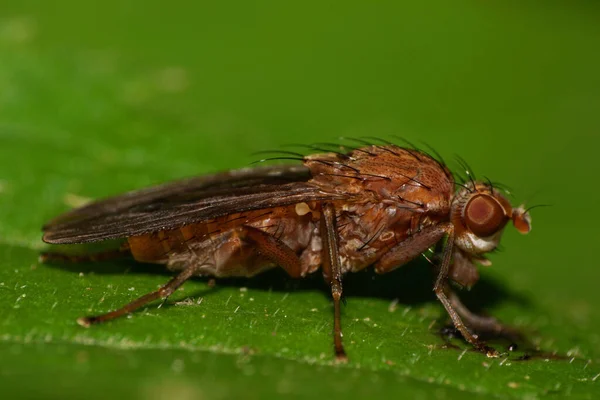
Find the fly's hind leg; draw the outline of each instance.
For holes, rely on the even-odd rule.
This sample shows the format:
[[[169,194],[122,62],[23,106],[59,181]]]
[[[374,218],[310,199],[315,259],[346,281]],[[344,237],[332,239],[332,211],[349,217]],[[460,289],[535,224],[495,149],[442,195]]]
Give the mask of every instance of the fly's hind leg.
[[[196,262],[186,267],[181,273],[157,290],[147,294],[116,310],[96,316],[82,317],[77,320],[78,324],[85,327],[95,324],[112,320],[128,314],[153,301],[160,298],[166,298],[170,295],[195,273],[200,265]],[[40,254],[40,262],[62,262],[71,263],[107,261],[131,256],[131,252],[126,242],[120,249],[89,254],[75,255],[57,252],[46,252]]]
[[[159,299],[165,299],[199,271],[206,264],[199,261],[198,257],[192,257],[187,266],[176,276],[167,283],[155,291],[147,294],[116,310],[101,315],[79,318],[77,321],[79,325],[86,327],[95,324],[112,320],[131,313],[136,310],[153,301]],[[293,277],[300,277],[301,273],[301,266],[300,261],[293,251],[286,245],[274,237],[258,229],[250,227],[244,227],[241,234],[243,239],[252,243],[255,247],[257,251],[270,260],[280,265]],[[189,248],[190,254],[196,254],[193,250]]]
[[[249,226],[244,226],[240,234],[241,238],[245,241],[253,245],[255,250],[260,254],[281,267],[293,278],[298,278],[302,276],[302,267],[300,259],[292,249],[283,242],[275,237],[259,229]]]
[[[89,327],[90,325],[104,322],[112,320],[128,314],[153,301],[159,299],[164,299],[168,297],[184,283],[194,275],[203,264],[199,263],[194,263],[189,265],[167,283],[157,290],[142,296],[126,305],[116,310],[96,316],[78,318],[77,323],[84,327]]]

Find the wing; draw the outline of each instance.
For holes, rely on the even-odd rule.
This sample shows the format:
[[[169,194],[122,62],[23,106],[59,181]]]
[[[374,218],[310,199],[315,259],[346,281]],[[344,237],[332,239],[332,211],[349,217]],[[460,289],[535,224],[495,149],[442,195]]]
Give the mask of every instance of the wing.
[[[341,198],[339,194],[323,192],[320,188],[307,182],[311,177],[309,169],[303,166],[269,166],[271,167],[248,168],[177,181],[136,191],[94,202],[88,205],[70,211],[52,220],[43,227],[43,241],[54,244],[82,243],[134,236],[160,230],[173,229],[189,224],[205,221],[233,213],[282,206],[309,201]]]

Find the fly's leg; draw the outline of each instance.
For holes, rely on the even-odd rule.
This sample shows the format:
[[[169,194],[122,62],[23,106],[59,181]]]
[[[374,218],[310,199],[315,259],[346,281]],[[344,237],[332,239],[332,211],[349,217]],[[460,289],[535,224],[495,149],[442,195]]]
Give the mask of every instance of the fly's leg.
[[[299,258],[296,255],[287,245],[274,237],[256,228],[245,226],[241,234],[243,239],[252,243],[257,251],[272,261],[280,265],[293,277],[301,277],[301,266]],[[78,324],[85,327],[95,324],[112,320],[128,314],[145,305],[157,299],[164,299],[168,297],[184,283],[194,275],[204,264],[196,262],[187,266],[182,272],[156,291],[149,293],[114,311],[97,316],[83,317],[77,320]],[[57,255],[60,260],[66,259],[74,262],[74,258],[57,253],[51,253],[56,260]],[[98,257],[92,258],[85,255],[85,261],[99,261]],[[110,254],[98,253],[102,257],[106,257]],[[193,253],[193,249],[188,249]]]
[[[337,362],[346,362],[347,358],[342,341],[341,318],[342,278],[342,272],[339,254],[338,236],[335,220],[336,222],[335,208],[330,204],[324,204],[321,219],[321,235],[323,243],[323,259],[322,264],[324,277],[331,288],[334,307],[334,345]]]
[[[194,263],[187,266],[180,274],[173,278],[166,284],[161,287],[156,291],[146,294],[117,310],[96,316],[78,318],[77,323],[84,327],[89,327],[90,325],[104,322],[112,320],[128,314],[145,305],[155,300],[168,297],[184,283],[195,274],[195,273],[203,264]]]
[[[446,286],[445,290],[450,302],[459,315],[462,317],[468,326],[477,332],[490,334],[494,336],[504,338],[513,342],[519,342],[524,340],[523,336],[515,329],[504,325],[497,320],[496,318],[478,315],[473,313],[463,304],[457,294],[447,285]]]
[[[437,243],[447,233],[447,229],[452,226],[449,223],[448,225],[436,226],[425,228],[409,237],[392,248],[379,259],[374,265],[376,272],[381,274],[389,272],[419,256]]]
[[[445,290],[447,283],[448,272],[452,259],[452,255],[454,240],[454,231],[453,226],[449,224],[445,229],[447,233],[447,241],[442,254],[442,259],[436,281],[434,287],[434,292],[447,311],[454,325],[461,333],[466,340],[479,351],[485,354],[489,357],[497,357],[501,354],[496,350],[488,346],[478,338],[477,334],[472,334],[464,323],[446,295]]]
[[[495,350],[487,346],[478,339],[477,335],[472,334],[464,323],[446,294],[445,289],[447,281],[449,268],[452,260],[452,255],[454,240],[454,229],[452,223],[447,223],[426,228],[414,234],[394,247],[387,253],[375,264],[375,268],[378,273],[383,273],[388,272],[418,256],[429,248],[434,245],[445,236],[447,236],[447,240],[442,253],[442,259],[434,286],[434,292],[448,313],[454,325],[460,332],[465,339],[479,351],[483,352],[489,357],[496,357],[500,354]]]
[[[240,236],[244,240],[253,244],[256,251],[281,267],[293,278],[298,278],[302,276],[302,271],[301,262],[299,258],[293,250],[283,242],[271,235],[259,229],[249,226],[244,226]]]

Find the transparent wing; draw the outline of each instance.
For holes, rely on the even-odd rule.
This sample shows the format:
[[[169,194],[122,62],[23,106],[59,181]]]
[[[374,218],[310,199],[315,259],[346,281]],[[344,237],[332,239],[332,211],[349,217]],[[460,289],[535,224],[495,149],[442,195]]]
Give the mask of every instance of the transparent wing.
[[[205,221],[233,213],[288,205],[308,201],[323,200],[340,198],[339,194],[325,192],[308,182],[311,177],[309,170],[303,166],[270,166],[265,167],[240,169],[222,173],[181,180],[128,193],[94,202],[61,215],[47,223],[43,228],[43,240],[48,243],[59,244],[91,242],[139,235],[154,231],[177,228],[189,224]]]

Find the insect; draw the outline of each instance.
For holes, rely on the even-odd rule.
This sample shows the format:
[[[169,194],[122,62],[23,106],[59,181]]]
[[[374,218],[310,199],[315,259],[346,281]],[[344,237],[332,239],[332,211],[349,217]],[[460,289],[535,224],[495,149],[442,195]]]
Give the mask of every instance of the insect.
[[[380,145],[364,144],[356,148],[298,157],[302,165],[265,166],[241,169],[164,184],[97,201],[58,216],[43,227],[43,241],[53,244],[82,243],[122,238],[125,242],[119,251],[78,256],[49,252],[42,255],[43,260],[80,261],[102,260],[126,254],[141,262],[159,263],[179,273],[162,287],[135,300],[119,309],[101,315],[79,318],[78,323],[85,327],[126,315],[154,300],[167,297],[193,276],[250,277],[273,267],[280,266],[292,277],[301,278],[320,269],[331,290],[334,312],[333,340],[337,360],[346,360],[342,337],[340,305],[344,274],[373,266],[380,275],[393,270],[437,246],[439,251],[433,290],[449,315],[455,327],[472,346],[490,357],[499,357],[499,352],[485,344],[474,331],[501,332],[504,328],[496,319],[474,315],[462,304],[453,286],[470,287],[480,279],[476,264],[490,265],[484,255],[497,247],[506,224],[510,220],[519,232],[526,233],[531,230],[531,217],[523,206],[513,207],[499,189],[490,182],[474,180],[457,181],[442,160],[415,148],[405,148],[386,142]]]

